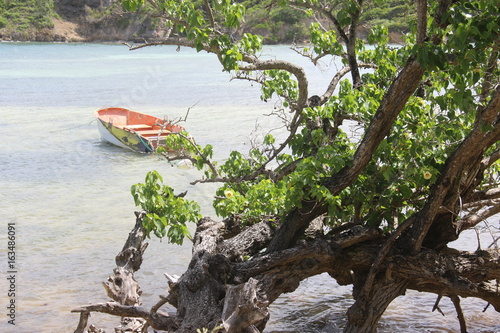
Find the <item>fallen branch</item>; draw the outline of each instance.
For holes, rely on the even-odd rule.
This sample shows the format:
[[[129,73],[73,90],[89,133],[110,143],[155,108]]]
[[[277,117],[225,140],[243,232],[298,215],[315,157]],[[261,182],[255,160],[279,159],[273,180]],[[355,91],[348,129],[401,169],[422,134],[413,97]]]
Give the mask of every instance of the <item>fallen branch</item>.
[[[114,258],[117,266],[113,271],[113,273],[103,285],[108,296],[115,301],[104,306],[100,304],[86,306],[71,311],[81,313],[79,323],[75,333],[83,333],[88,324],[88,319],[91,311],[110,313],[118,315],[122,317],[122,326],[115,331],[125,331],[140,332],[147,321],[152,326],[149,322],[155,314],[153,311],[149,312],[149,317],[144,317],[132,311],[130,317],[134,317],[134,319],[126,318],[128,313],[123,306],[127,306],[128,311],[133,308],[141,304],[140,296],[142,292],[139,285],[134,277],[134,272],[140,269],[142,262],[142,257],[149,243],[143,243],[146,235],[142,222],[145,212],[135,212],[136,218],[136,223],[129,235],[121,252]],[[144,318],[144,320],[137,320],[136,317]]]
[[[104,313],[116,316],[124,317],[143,318],[153,329],[164,330],[168,331],[177,328],[175,317],[171,317],[165,314],[151,311],[143,307],[122,305],[115,302],[109,302],[105,303],[101,303],[84,306],[70,311],[74,313],[80,312],[88,318],[89,312],[97,312]],[[75,333],[84,332],[83,331],[75,331]]]

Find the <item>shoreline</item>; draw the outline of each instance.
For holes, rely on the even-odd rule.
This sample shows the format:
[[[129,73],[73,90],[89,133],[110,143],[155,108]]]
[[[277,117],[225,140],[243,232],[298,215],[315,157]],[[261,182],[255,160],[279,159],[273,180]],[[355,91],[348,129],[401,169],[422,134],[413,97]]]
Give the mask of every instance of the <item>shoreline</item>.
[[[144,43],[160,43],[165,42],[165,39],[157,38],[148,39],[146,38],[122,39],[104,39],[92,38],[64,39],[5,39],[0,33],[0,43],[39,43],[41,44],[45,43],[62,44],[83,44],[87,43],[104,44],[128,44],[135,43],[139,44]],[[308,41],[303,41],[299,43],[286,42],[270,43],[264,43],[261,45],[301,45],[308,46],[313,45]],[[404,36],[403,34],[395,36],[389,36],[389,44],[399,44],[404,43]]]
[[[0,29],[0,42],[18,42],[51,43],[142,43],[146,42],[151,43],[160,43],[166,40],[161,37],[161,33],[151,31],[142,35],[137,35],[128,30],[114,30],[100,29],[94,30],[84,24],[77,23],[59,19],[53,19],[54,27],[51,29],[30,29],[23,31],[9,31],[5,29]],[[389,32],[388,36],[390,44],[398,44],[403,42],[405,34],[393,32]],[[304,45],[311,45],[309,40],[304,40],[299,43],[294,43],[293,41],[281,40],[275,43],[268,40],[263,45],[289,45],[293,44]],[[359,32],[360,38],[366,40],[368,34],[368,30],[363,30]],[[265,42],[266,36],[262,36]],[[89,33],[81,33],[86,31]]]

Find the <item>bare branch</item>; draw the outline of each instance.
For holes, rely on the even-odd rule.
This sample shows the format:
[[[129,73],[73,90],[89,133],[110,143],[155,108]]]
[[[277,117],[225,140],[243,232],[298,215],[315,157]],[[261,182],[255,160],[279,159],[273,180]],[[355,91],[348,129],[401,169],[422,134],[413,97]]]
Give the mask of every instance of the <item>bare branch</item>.
[[[483,164],[488,168],[500,159],[500,149],[498,149],[488,156],[484,158],[483,159],[481,163]]]
[[[291,63],[287,61],[279,60],[258,60],[255,56],[251,55],[243,55],[243,60],[249,64],[247,65],[243,65],[238,68],[241,70],[247,71],[264,70],[284,70],[292,74],[296,77],[299,88],[299,96],[297,100],[297,104],[295,107],[296,111],[300,112],[303,108],[307,106],[308,92],[308,81],[307,76],[303,68],[295,64]]]
[[[345,66],[335,74],[330,83],[326,91],[321,97],[321,104],[324,104],[333,94],[333,93],[341,79],[352,70],[350,66]],[[378,67],[372,64],[362,63],[357,65],[362,68],[370,68],[374,69]]]
[[[500,213],[500,201],[492,201],[493,206],[486,209],[482,209],[481,211],[473,213],[467,216],[456,221],[455,224],[460,232],[464,230],[469,229],[475,226],[481,222],[499,213]]]
[[[475,201],[467,203],[466,203],[462,205],[462,209],[467,210],[471,210],[475,208],[479,208],[479,209],[487,206],[491,206],[500,204],[500,200],[498,199],[489,199],[485,200]]]
[[[136,45],[134,46],[127,43],[121,43],[124,45],[128,47],[130,51],[136,50],[147,47],[156,46],[168,45],[173,46],[182,46],[186,47],[193,48],[195,47],[194,43],[185,39],[179,38],[168,38],[168,39],[158,42],[146,42],[142,44]]]
[[[274,221],[270,221],[270,218],[245,229],[237,235],[220,243],[218,246],[218,251],[232,261],[243,261],[243,257],[255,255],[260,249],[265,248],[266,244],[270,241],[275,230],[275,227],[273,227]]]
[[[90,312],[88,311],[81,311],[79,323],[77,327],[74,332],[75,333],[84,333],[86,328],[88,324],[88,320],[90,315]]]
[[[436,310],[444,316],[444,314],[440,308],[439,305],[440,300],[442,299],[442,295],[438,295],[438,296],[432,309],[432,313],[433,312]]]
[[[452,250],[443,253],[439,253],[429,250],[424,250],[416,256],[410,257],[395,256],[387,260],[394,263],[392,275],[410,280],[408,287],[414,290],[434,293],[439,295],[448,296],[474,297],[482,299],[490,303],[495,307],[496,311],[500,311],[500,300],[497,287],[492,281],[500,278],[500,264],[498,251],[479,251],[475,253],[470,253]]]
[[[456,310],[458,319],[459,320],[461,333],[467,333],[466,322],[460,303],[460,299],[457,295],[453,295],[449,297],[452,301]]]
[[[208,0],[206,0],[204,1],[206,8],[207,12],[210,22],[211,25],[214,30],[216,30],[216,26],[214,17],[212,9],[210,4]]]
[[[276,273],[275,267],[285,265],[299,271],[303,270],[302,265],[304,261],[311,262],[315,262],[314,268],[310,266],[307,271],[301,272],[301,279],[328,271],[334,273],[332,258],[340,259],[335,251],[343,249],[347,249],[361,243],[370,241],[380,239],[381,235],[377,229],[358,226],[357,225],[345,232],[331,236],[326,240],[322,238],[318,238],[309,243],[298,246],[281,251],[258,256],[249,261],[236,264],[239,275],[235,278],[237,282],[241,282],[245,281],[249,278],[270,272]],[[282,273],[292,276],[296,279],[298,272],[291,274],[290,270]],[[365,258],[367,263],[371,263],[373,258]],[[355,264],[362,264],[359,261]],[[365,260],[360,258],[356,259]]]
[[[374,281],[375,281],[375,277],[379,270],[384,260],[385,260],[397,238],[410,227],[415,219],[413,216],[403,223],[399,225],[393,233],[392,233],[390,238],[385,242],[382,248],[378,253],[369,271],[362,289],[359,294],[359,298],[362,299],[366,298],[370,294]]]
[[[475,201],[486,200],[490,200],[499,199],[500,197],[500,188],[496,188],[485,189],[487,190],[479,191],[475,192],[471,195],[470,200],[471,203]]]
[[[168,303],[168,298],[166,296],[160,295],[160,300],[152,307],[150,311],[153,312],[157,312],[164,304]]]
[[[176,329],[178,325],[176,323],[175,317],[171,317],[167,315],[156,312],[153,312],[143,307],[137,306],[128,306],[113,302],[109,302],[105,303],[101,303],[85,306],[72,310],[73,314],[78,312],[87,314],[91,312],[99,312],[121,317],[143,318],[153,329],[163,330],[167,331]]]
[[[302,51],[301,48],[294,45],[291,48],[293,51],[302,56],[309,59],[314,65],[318,65],[319,61],[323,58],[332,54],[328,52],[324,52],[315,56],[314,57],[314,52],[311,50],[308,51],[310,52],[306,52],[302,46]],[[346,54],[343,54],[343,57],[346,57]]]

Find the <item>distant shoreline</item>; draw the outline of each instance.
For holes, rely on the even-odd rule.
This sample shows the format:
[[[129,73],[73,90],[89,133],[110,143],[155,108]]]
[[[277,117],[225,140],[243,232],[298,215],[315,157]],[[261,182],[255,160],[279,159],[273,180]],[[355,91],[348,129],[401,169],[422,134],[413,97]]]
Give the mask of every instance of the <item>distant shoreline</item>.
[[[28,29],[24,31],[9,31],[6,29],[0,29],[0,42],[18,42],[67,43],[140,43],[147,42],[152,43],[164,41],[165,39],[157,33],[152,31],[143,35],[137,35],[131,31],[117,29],[112,31],[106,30],[93,29],[84,25],[60,19],[53,19],[54,27],[51,29],[46,28],[42,29]],[[401,43],[404,39],[404,33],[389,32],[389,43]],[[265,40],[264,45],[294,44],[290,41],[280,40],[275,43]],[[365,39],[368,34],[368,30],[359,31],[360,38]],[[307,45],[311,43],[307,40],[302,40],[297,44]]]

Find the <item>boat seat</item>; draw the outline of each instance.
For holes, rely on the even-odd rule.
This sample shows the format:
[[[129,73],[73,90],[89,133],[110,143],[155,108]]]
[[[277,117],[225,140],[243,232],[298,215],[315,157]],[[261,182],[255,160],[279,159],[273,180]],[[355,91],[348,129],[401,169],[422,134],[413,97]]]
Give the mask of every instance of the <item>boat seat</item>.
[[[166,135],[172,132],[168,131],[168,130],[159,131],[161,130],[138,130],[137,133],[141,135],[158,135],[158,134],[162,135]]]
[[[152,126],[145,124],[138,124],[134,125],[127,125],[123,127],[126,129],[136,130],[145,129],[151,129],[152,127]]]

